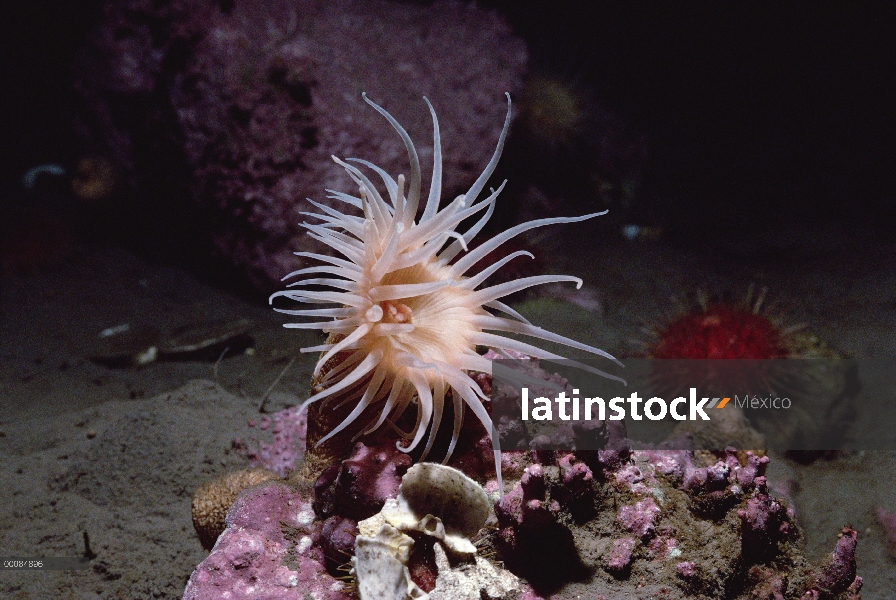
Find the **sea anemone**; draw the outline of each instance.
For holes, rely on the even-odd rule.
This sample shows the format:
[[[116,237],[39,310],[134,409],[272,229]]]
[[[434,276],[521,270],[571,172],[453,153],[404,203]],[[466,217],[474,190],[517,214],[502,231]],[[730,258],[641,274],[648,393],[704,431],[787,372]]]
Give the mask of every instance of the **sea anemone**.
[[[333,306],[295,310],[275,308],[280,312],[313,320],[283,325],[288,328],[317,329],[330,334],[325,344],[303,348],[301,352],[323,352],[315,368],[316,392],[303,402],[303,408],[320,401],[354,402],[351,412],[317,443],[322,444],[357,420],[370,407],[381,407],[376,417],[359,430],[356,438],[373,432],[388,420],[393,425],[409,406],[416,405],[416,425],[396,444],[404,453],[416,449],[429,429],[430,433],[420,460],[431,450],[447,398],[454,405],[454,427],[445,462],[455,448],[466,404],[490,433],[493,426],[484,402],[488,398],[468,372],[491,373],[492,363],[477,353],[477,347],[519,352],[540,359],[558,359],[562,357],[522,341],[491,333],[495,331],[534,337],[614,360],[604,351],[537,327],[499,299],[535,285],[570,281],[581,287],[580,278],[560,275],[530,276],[488,287],[480,287],[491,275],[515,258],[534,255],[526,251],[513,252],[469,277],[470,269],[500,245],[526,231],[546,225],[579,222],[605,213],[566,218],[545,218],[517,225],[468,251],[468,245],[487,223],[506,181],[484,199],[477,200],[499,160],[511,120],[509,93],[507,115],[493,157],[466,193],[439,209],[442,186],[440,134],[435,110],[424,96],[434,124],[433,169],[429,195],[418,219],[421,192],[421,170],[417,152],[405,129],[386,111],[362,94],[363,99],[389,121],[406,145],[411,168],[408,182],[402,174],[395,179],[368,160],[333,158],[360,188],[358,197],[328,189],[329,197],[348,206],[347,213],[309,200],[321,213],[302,213],[320,222],[303,224],[312,238],[330,247],[342,257],[299,251],[296,255],[323,263],[298,270],[284,277],[309,276],[272,295],[270,301],[280,296],[306,304]],[[381,178],[387,194],[386,199],[356,164],[369,168]],[[461,234],[456,230],[466,219],[479,218]]]

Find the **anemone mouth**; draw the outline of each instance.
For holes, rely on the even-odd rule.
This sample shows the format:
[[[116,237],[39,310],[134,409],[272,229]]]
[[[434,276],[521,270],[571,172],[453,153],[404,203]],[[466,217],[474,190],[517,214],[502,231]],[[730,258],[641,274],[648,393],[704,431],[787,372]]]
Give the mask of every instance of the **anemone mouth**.
[[[357,436],[374,432],[387,421],[393,424],[413,403],[417,412],[415,428],[402,434],[407,443],[398,448],[408,453],[419,445],[426,431],[431,431],[420,460],[428,454],[439,428],[446,399],[454,404],[454,431],[445,459],[446,463],[457,442],[465,406],[474,412],[488,432],[494,433],[481,388],[468,374],[472,372],[491,373],[491,363],[476,352],[476,346],[521,352],[535,358],[554,359],[563,358],[528,343],[488,332],[497,331],[543,339],[613,360],[612,356],[594,347],[534,326],[499,299],[537,284],[564,282],[582,283],[578,278],[558,275],[530,276],[482,288],[488,278],[509,262],[532,254],[524,251],[515,252],[469,276],[470,269],[500,245],[522,233],[541,226],[582,221],[607,212],[568,218],[541,219],[517,225],[468,251],[468,244],[488,222],[505,182],[483,199],[478,199],[497,165],[510,124],[510,98],[507,94],[508,110],[495,152],[482,173],[466,193],[440,208],[442,167],[440,133],[435,111],[425,97],[434,123],[433,170],[428,198],[418,218],[421,196],[421,170],[417,153],[407,133],[390,114],[363,95],[364,100],[389,121],[406,145],[411,167],[408,181],[401,174],[395,179],[372,163],[359,159],[336,160],[359,188],[358,197],[328,189],[329,198],[348,205],[351,214],[308,200],[322,212],[305,214],[316,221],[303,223],[308,235],[335,250],[335,256],[298,251],[296,255],[315,260],[318,265],[297,270],[283,279],[305,276],[269,298],[283,297],[305,304],[325,306],[297,310],[274,308],[279,312],[310,319],[284,327],[321,330],[331,335],[326,343],[301,350],[322,353],[314,372],[320,385],[302,406],[338,398],[343,402],[356,402],[350,414],[317,443],[321,444],[356,421],[370,407],[382,407],[377,417],[361,428]],[[378,174],[386,191],[386,198],[355,163]],[[461,233],[456,229],[474,219],[473,225]],[[588,370],[604,375],[601,371],[581,365]]]

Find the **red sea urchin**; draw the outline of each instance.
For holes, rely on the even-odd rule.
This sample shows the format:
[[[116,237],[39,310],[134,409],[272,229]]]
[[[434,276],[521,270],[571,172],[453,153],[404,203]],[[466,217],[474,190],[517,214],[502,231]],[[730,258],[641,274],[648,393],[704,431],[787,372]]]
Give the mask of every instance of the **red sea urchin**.
[[[505,332],[538,338],[615,360],[597,348],[536,327],[498,299],[535,285],[558,282],[583,283],[577,277],[554,275],[531,276],[487,287],[479,288],[496,271],[515,258],[533,255],[524,251],[513,252],[472,276],[466,275],[473,266],[500,245],[526,231],[545,225],[583,221],[604,213],[568,218],[547,218],[519,224],[461,255],[493,214],[495,202],[504,184],[484,199],[477,200],[497,164],[510,123],[510,97],[508,93],[508,113],[493,157],[467,192],[441,208],[441,152],[439,128],[435,112],[425,97],[434,123],[433,172],[429,194],[420,217],[417,212],[421,197],[421,171],[418,154],[407,133],[390,114],[364,96],[365,101],[387,119],[404,141],[412,167],[407,187],[403,174],[395,179],[372,163],[359,159],[336,160],[359,187],[359,196],[328,190],[331,198],[342,201],[360,214],[350,215],[314,202],[322,213],[305,213],[322,223],[303,223],[312,237],[334,249],[342,258],[304,252],[295,253],[324,264],[297,270],[286,277],[311,275],[270,296],[331,307],[277,311],[313,319],[309,322],[289,323],[285,327],[321,330],[331,335],[324,345],[303,348],[301,352],[324,352],[315,369],[316,391],[302,406],[339,399],[341,405],[352,404],[352,410],[316,443],[321,444],[353,424],[370,407],[375,415],[354,437],[374,432],[388,420],[394,424],[411,405],[416,405],[416,423],[409,432],[401,432],[407,443],[397,447],[405,453],[417,448],[428,428],[431,432],[422,454],[429,452],[441,421],[445,402],[450,398],[454,407],[454,430],[447,454],[451,455],[459,434],[464,406],[471,408],[488,432],[493,427],[485,404],[487,397],[468,372],[491,372],[491,363],[476,352],[476,346],[521,352],[537,358],[556,359],[562,358],[535,346],[487,331]],[[387,192],[386,200],[362,171],[349,162],[365,166],[380,176]],[[462,233],[455,231],[461,223],[480,214],[478,220]],[[322,292],[308,286],[331,288]],[[309,431],[309,452],[313,440]]]
[[[654,341],[648,351],[649,357],[657,359],[769,359],[786,358],[789,354],[789,339],[794,329],[782,329],[774,320],[762,311],[764,291],[752,302],[752,289],[744,302],[709,301],[704,294],[698,297],[699,307],[672,318],[653,332]]]

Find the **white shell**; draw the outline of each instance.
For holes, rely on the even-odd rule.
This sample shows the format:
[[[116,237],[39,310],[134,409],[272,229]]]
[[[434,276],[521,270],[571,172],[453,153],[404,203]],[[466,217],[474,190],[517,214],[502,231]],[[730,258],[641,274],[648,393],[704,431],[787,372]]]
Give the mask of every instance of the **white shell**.
[[[516,600],[522,592],[520,581],[515,575],[504,569],[499,568],[480,556],[474,556],[473,561],[459,564],[453,568],[440,544],[436,543],[434,549],[438,574],[434,589],[427,595],[427,600],[480,600],[486,598],[497,600]]]
[[[355,556],[352,560],[361,600],[404,600],[425,598],[426,594],[412,581],[406,564],[413,539],[385,523],[374,537],[360,535],[356,537]]]
[[[446,546],[452,551],[463,554],[475,554],[476,550],[470,540],[483,526],[491,511],[491,503],[485,490],[475,481],[457,469],[441,464],[424,462],[412,466],[402,479],[398,501],[399,514],[384,512],[387,521],[399,529],[420,531],[444,541]]]
[[[482,578],[489,579],[496,570],[486,561],[475,558],[476,548],[471,541],[485,523],[491,508],[489,497],[480,485],[457,469],[436,463],[417,463],[403,476],[398,498],[387,500],[380,513],[358,523],[359,530],[353,562],[361,600],[402,600],[427,598],[426,594],[411,580],[406,565],[413,539],[401,532],[414,531],[436,538],[455,554],[474,558],[474,562],[456,572],[451,569],[440,544],[436,543],[436,556],[441,558],[435,593],[439,588],[439,581],[449,590],[470,589],[479,591]],[[516,578],[507,572],[496,586],[515,590]]]

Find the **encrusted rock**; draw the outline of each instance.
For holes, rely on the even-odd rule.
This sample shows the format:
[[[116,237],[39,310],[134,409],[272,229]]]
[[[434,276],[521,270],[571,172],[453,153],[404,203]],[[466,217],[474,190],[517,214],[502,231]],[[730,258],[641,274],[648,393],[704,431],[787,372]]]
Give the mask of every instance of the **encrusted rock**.
[[[319,556],[315,556],[311,543],[314,526],[314,514],[305,494],[282,482],[269,481],[254,487],[239,496],[227,515],[226,528],[211,553],[193,572],[183,595],[184,600],[247,600],[261,598],[272,600],[296,600],[305,594],[321,600],[351,600],[344,584],[326,572]]]
[[[408,470],[400,486],[391,449],[358,447],[354,469],[344,470],[342,462],[318,481],[318,519],[311,509],[310,496],[280,483],[266,483],[241,495],[227,518],[228,527],[209,559],[194,574],[186,598],[212,598],[208,590],[236,589],[235,598],[245,597],[249,579],[253,590],[272,590],[270,598],[292,598],[297,588],[325,599],[345,597],[337,582],[322,566],[328,559],[331,569],[354,543],[356,573],[363,598],[508,598],[531,600],[550,597],[561,589],[592,598],[730,598],[734,600],[858,600],[863,581],[856,571],[857,533],[843,529],[830,558],[821,565],[812,564],[800,551],[798,529],[786,500],[774,497],[765,479],[766,457],[732,448],[716,453],[679,450],[631,450],[617,428],[608,426],[607,446],[603,449],[567,452],[552,450],[507,453],[511,490],[499,500],[496,481],[487,484],[495,504],[496,527],[480,528],[489,502],[479,485],[450,468],[424,463]],[[350,512],[373,498],[382,499],[382,509],[373,517],[359,522],[357,538]],[[272,592],[296,582],[291,596]],[[496,567],[485,556],[501,559],[507,571]],[[344,476],[344,494],[334,487]],[[452,532],[466,543],[452,544]]]
[[[624,537],[613,541],[612,547],[605,561],[607,569],[613,572],[620,573],[629,567],[632,559],[632,553],[639,542],[634,538]]]
[[[763,474],[769,458],[729,448],[713,463],[701,465],[704,458],[682,450],[639,450],[603,463],[598,455],[587,453],[597,469],[578,467],[577,453],[555,456],[556,466],[533,462],[525,470],[517,485],[495,506],[499,529],[492,539],[500,557],[512,572],[526,577],[539,595],[546,597],[572,582],[587,580],[598,591],[621,597],[637,592],[644,597],[722,597],[732,589],[744,590],[735,598],[767,598],[777,600],[794,597],[856,600],[863,581],[856,575],[855,532],[845,529],[830,560],[822,566],[811,565],[794,544],[799,535],[791,510],[782,501],[771,496]],[[600,568],[612,577],[600,580],[592,574]],[[531,452],[533,461],[545,454]]]
[[[387,441],[371,446],[358,442],[349,458],[325,470],[315,483],[315,510],[319,516],[324,517],[336,514],[359,521],[371,517],[380,511],[388,498],[393,498],[397,495],[402,478],[411,466],[411,459],[408,455],[397,450],[393,442]]]
[[[107,1],[89,51],[77,70],[77,85],[85,107],[79,125],[99,152],[111,156],[123,169],[127,183],[156,199],[152,206],[160,215],[181,215],[186,236],[208,231],[216,248],[261,288],[274,288],[282,276],[296,268],[292,251],[322,249],[300,228],[308,197],[330,205],[321,188],[345,190],[340,168],[330,156],[372,158],[389,173],[407,172],[407,154],[388,124],[361,101],[362,90],[384,105],[413,135],[433,129],[421,97],[424,92],[437,107],[443,140],[443,170],[451,198],[476,178],[478,166],[469,158],[490,155],[500,129],[503,93],[519,90],[527,59],[526,47],[499,15],[462,2],[438,2],[424,5],[376,0],[271,0],[147,2],[143,0]],[[191,193],[200,209],[182,204]]]
[[[212,481],[201,484],[194,494],[191,505],[192,521],[204,549],[211,550],[218,538],[225,528],[225,519],[228,511],[239,494],[246,489],[266,481],[279,478],[278,474],[263,468],[254,468],[225,474]]]
[[[639,537],[645,537],[653,534],[655,527],[655,521],[656,515],[661,511],[652,498],[648,497],[633,504],[624,506],[619,509],[617,519],[624,528]]]

